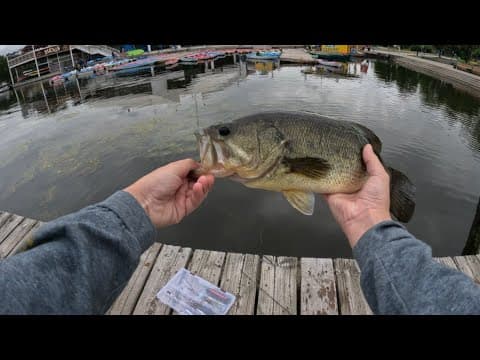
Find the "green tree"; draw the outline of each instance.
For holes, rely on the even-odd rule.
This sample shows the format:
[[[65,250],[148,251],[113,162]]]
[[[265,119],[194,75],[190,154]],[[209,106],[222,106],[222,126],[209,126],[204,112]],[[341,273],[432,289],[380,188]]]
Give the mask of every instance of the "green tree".
[[[458,48],[460,57],[467,62],[468,62],[471,60],[473,51],[478,46],[472,45],[459,45]]]
[[[444,45],[440,44],[433,45],[409,45],[410,50],[415,51],[421,51],[431,53],[438,53],[440,57],[441,55],[450,56],[456,56],[467,62],[474,58],[480,58],[480,45],[452,45],[448,44]]]
[[[480,47],[477,47],[479,48],[474,49],[472,53],[472,57],[476,59],[480,59]]]
[[[480,45],[435,45],[435,49],[441,49],[443,54],[452,56],[456,56],[467,62],[474,58],[478,57],[480,54]]]

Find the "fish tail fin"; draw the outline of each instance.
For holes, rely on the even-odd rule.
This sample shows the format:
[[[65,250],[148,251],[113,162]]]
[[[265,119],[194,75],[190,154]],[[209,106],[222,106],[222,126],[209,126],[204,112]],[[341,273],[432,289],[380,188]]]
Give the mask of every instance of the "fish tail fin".
[[[390,167],[387,167],[390,177],[390,210],[397,220],[407,223],[411,218],[415,209],[415,194],[416,188],[408,178],[408,177],[401,172]]]

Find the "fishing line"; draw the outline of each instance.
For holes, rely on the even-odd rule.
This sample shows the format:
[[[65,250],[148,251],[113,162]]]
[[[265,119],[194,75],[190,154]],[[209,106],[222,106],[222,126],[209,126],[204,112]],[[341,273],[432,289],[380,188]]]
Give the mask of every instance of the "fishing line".
[[[260,233],[260,240],[257,245],[257,249],[256,253],[260,255],[260,264],[263,262],[267,263],[275,268],[277,267],[292,268],[293,266],[297,267],[296,259],[288,258],[283,260],[279,262],[278,258],[271,256],[263,255],[261,248],[263,244],[263,240],[264,226]],[[254,280],[247,274],[242,269],[241,273],[247,277],[251,282],[255,284],[255,287],[264,293],[276,304],[285,311],[288,315],[296,315],[291,313],[287,308],[280,303],[268,292],[264,289],[260,287],[260,278]],[[274,260],[269,259],[270,256]]]
[[[195,107],[196,123],[197,127],[196,130],[200,130],[200,126],[198,112],[198,106],[197,97],[197,93],[194,93],[193,95],[194,97],[195,103]]]
[[[285,311],[288,315],[296,315],[292,313],[288,310],[288,309],[281,304],[271,295],[265,290],[259,287],[259,281],[253,279],[247,274],[242,270],[242,274],[246,276],[249,280],[253,282],[259,290],[259,291],[263,291],[268,297],[272,299],[272,301]],[[259,260],[262,261],[262,259]]]

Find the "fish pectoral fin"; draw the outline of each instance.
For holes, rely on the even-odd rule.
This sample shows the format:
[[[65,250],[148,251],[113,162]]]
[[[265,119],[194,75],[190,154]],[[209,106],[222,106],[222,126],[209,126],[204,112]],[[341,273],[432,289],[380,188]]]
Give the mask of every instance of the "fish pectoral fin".
[[[307,192],[290,190],[286,190],[282,193],[292,206],[303,214],[306,215],[312,215],[314,210],[315,198],[313,192]]]
[[[298,173],[311,178],[322,178],[326,176],[331,167],[327,160],[320,158],[305,157],[303,158],[292,158],[284,157],[282,163],[286,165],[290,172]]]

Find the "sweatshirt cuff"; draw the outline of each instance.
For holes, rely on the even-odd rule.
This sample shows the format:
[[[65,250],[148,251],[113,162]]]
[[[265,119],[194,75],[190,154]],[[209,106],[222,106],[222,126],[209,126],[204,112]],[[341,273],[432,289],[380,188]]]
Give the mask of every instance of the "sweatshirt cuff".
[[[152,245],[155,239],[156,230],[150,219],[143,208],[133,196],[127,192],[122,190],[116,192],[108,198],[99,204],[100,205],[108,208],[117,214],[124,223],[125,225],[137,239],[142,249],[142,252]]]
[[[371,259],[375,252],[384,246],[390,241],[398,237],[399,233],[406,232],[408,233],[407,229],[401,224],[392,220],[388,220],[379,223],[367,231],[358,241],[353,250],[353,254],[359,265],[361,270],[369,259]]]

